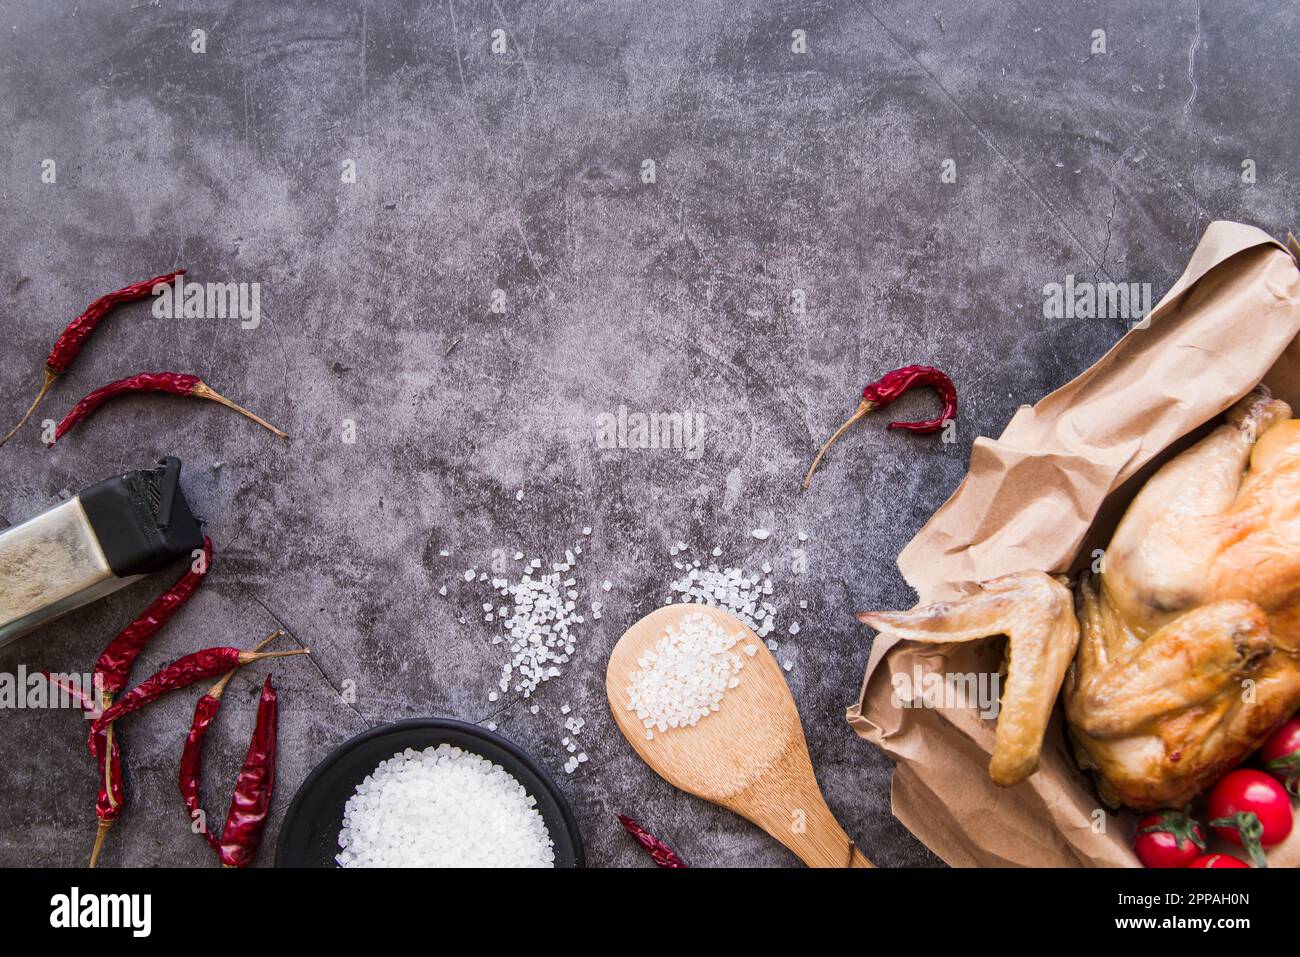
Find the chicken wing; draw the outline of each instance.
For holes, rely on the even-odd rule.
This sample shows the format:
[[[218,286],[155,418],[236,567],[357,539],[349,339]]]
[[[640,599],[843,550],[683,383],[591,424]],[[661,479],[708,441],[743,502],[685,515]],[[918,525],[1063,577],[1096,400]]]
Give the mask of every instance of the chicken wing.
[[[859,619],[877,630],[915,641],[935,643],[965,642],[1000,635],[1007,635],[1007,679],[1002,697],[989,773],[999,785],[1012,785],[1029,776],[1037,768],[1044,733],[1065,673],[1075,653],[1080,633],[1068,587],[1056,579],[1041,572],[1017,573],[984,583],[979,593],[960,600],[919,606],[909,611],[861,613]]]

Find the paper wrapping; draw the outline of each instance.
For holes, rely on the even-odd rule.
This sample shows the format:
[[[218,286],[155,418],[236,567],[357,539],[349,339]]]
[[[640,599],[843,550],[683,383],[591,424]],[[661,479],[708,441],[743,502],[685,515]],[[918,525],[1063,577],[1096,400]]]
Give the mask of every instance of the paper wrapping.
[[[1021,407],[997,441],[982,436],[974,442],[967,478],[900,554],[898,567],[923,604],[968,593],[976,582],[1027,569],[1069,574],[1107,541],[1125,505],[1155,467],[1261,381],[1300,411],[1300,272],[1295,254],[1255,227],[1223,221],[1210,224],[1180,278],[1147,317],[1085,373],[1031,407]],[[846,712],[855,731],[896,760],[891,807],[901,822],[947,863],[957,866],[1137,866],[1130,848],[1136,816],[1097,812],[1103,807],[1088,776],[1077,767],[1068,746],[1059,705],[1046,735],[1039,769],[1023,783],[1002,789],[987,777],[996,724],[968,708],[899,708],[891,700],[895,672],[992,672],[1000,665],[1001,643],[995,640],[954,645],[922,645],[882,634],[875,639],[859,701]],[[1269,856],[1275,865],[1300,865],[1299,829]]]

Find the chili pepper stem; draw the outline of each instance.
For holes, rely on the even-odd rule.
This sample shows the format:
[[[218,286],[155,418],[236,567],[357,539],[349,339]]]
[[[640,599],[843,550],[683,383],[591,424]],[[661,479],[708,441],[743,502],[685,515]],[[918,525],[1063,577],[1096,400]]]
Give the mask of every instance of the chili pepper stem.
[[[97,863],[104,844],[105,839],[108,832],[112,827],[113,820],[99,820],[95,840],[92,849],[88,867],[93,869],[97,867]]]
[[[812,476],[823,457],[829,449],[843,434],[847,429],[875,408],[875,404],[868,400],[863,399],[854,414],[840,426],[837,430],[821,447],[813,461],[807,473],[802,486],[805,491],[809,488]]]
[[[265,659],[284,657],[307,654],[310,654],[310,649],[295,649],[291,650],[270,652],[241,652],[239,656],[239,662],[241,666],[257,661]]]
[[[58,373],[51,372],[47,367],[44,372],[44,382],[37,396],[27,411],[15,427],[0,440],[1,447],[12,438],[30,419],[58,377]]]
[[[236,673],[236,669],[231,669],[224,674],[212,687],[207,694],[215,698],[221,698],[229,683]],[[286,634],[282,628],[270,634],[251,649],[250,653],[258,652],[273,640]]]
[[[114,743],[114,725],[109,725],[105,732],[103,758],[104,770],[103,784],[110,807],[116,808],[118,804],[116,799],[112,776],[112,758]],[[100,819],[99,821],[88,867],[95,868],[108,832],[114,823],[112,819]],[[102,706],[105,710],[112,705],[114,695],[106,692],[102,694]]]
[[[110,724],[105,731],[104,758],[104,783],[106,790],[106,796],[111,807],[117,807],[117,801],[115,797],[112,776],[112,755],[114,744],[115,725]],[[113,695],[105,693],[103,697],[103,707],[106,711],[113,704]]]
[[[191,390],[194,396],[210,400],[223,405],[241,414],[272,432],[282,439],[288,439],[287,433],[273,426],[255,414],[218,393],[205,383],[200,382]]]

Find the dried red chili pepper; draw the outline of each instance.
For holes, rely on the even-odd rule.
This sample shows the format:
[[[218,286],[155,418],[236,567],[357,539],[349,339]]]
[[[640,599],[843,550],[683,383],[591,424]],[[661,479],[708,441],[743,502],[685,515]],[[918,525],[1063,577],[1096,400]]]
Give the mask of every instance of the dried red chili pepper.
[[[145,646],[193,596],[205,579],[211,564],[212,544],[210,537],[205,536],[201,561],[192,562],[185,574],[169,589],[160,596],[114,638],[100,655],[95,667],[95,673],[102,677],[102,691],[113,696],[126,685],[131,668]]]
[[[192,824],[203,816],[199,796],[202,750],[202,739],[220,708],[221,702],[221,692],[215,688],[198,699],[191,725],[183,748],[179,771],[179,788]],[[204,820],[199,831],[215,852],[220,853],[220,840],[211,833]]]
[[[122,765],[122,755],[119,742],[105,731],[91,732],[92,747],[99,769],[99,786],[96,801],[97,828],[88,866],[92,868],[96,867],[107,835],[120,814],[125,801],[124,780]]]
[[[183,748],[178,778],[179,789],[192,822],[204,816],[199,796],[203,738],[220,708],[225,689],[235,674],[237,669],[230,669],[196,703],[194,716]],[[221,854],[221,842],[204,823],[201,832],[215,852]],[[254,647],[253,651],[258,651],[272,640],[283,635],[284,630],[277,630]]]
[[[685,868],[689,866],[666,844],[649,832],[634,820],[624,815],[620,814],[618,818],[621,824],[646,851],[650,856],[656,865],[662,868]]]
[[[212,554],[212,540],[206,535],[200,567],[196,569],[194,562],[181,578],[114,638],[97,659],[94,675],[99,683],[102,709],[106,710],[113,705],[115,696],[127,683],[131,668],[145,646],[192,597],[204,580],[210,567]],[[121,749],[113,725],[97,730],[92,726],[90,734],[90,748],[98,763],[100,783],[96,804],[97,830],[88,866],[95,867],[108,832],[119,815],[124,798]]]
[[[225,867],[245,867],[252,863],[260,843],[263,830],[270,810],[274,787],[277,743],[278,703],[274,687],[268,674],[261,694],[255,728],[234,791],[221,841],[220,858]]]
[[[77,424],[89,417],[105,402],[112,398],[126,394],[160,392],[211,400],[236,411],[284,439],[288,437],[286,433],[218,393],[196,376],[190,374],[165,372],[161,373],[141,373],[109,384],[90,393],[76,404],[55,428],[54,443]]]
[[[178,778],[181,789],[181,800],[185,802],[185,808],[190,814],[190,826],[203,816],[203,807],[199,803],[199,776],[203,770],[203,736],[208,734],[208,727],[221,709],[221,693],[210,689],[194,706],[194,718],[190,723],[190,732],[185,737],[185,747],[181,751],[181,773]],[[221,854],[221,841],[208,830],[207,819],[199,825],[199,832],[217,854]]]
[[[150,295],[156,285],[170,283],[186,271],[181,269],[140,282],[135,283],[100,297],[91,303],[84,312],[70,323],[56,340],[44,366],[44,382],[35,400],[17,425],[0,440],[1,446],[21,429],[31,417],[58,377],[67,371],[80,353],[85,343],[108,312],[119,305],[145,298]]]
[[[252,652],[233,647],[216,647],[195,652],[178,659],[138,685],[108,708],[92,725],[92,732],[97,733],[121,718],[136,711],[170,692],[256,661],[309,653],[308,648],[274,652]]]
[[[99,787],[96,804],[96,813],[99,823],[88,867],[95,867],[107,833],[118,815],[124,797],[120,749],[115,745],[110,747],[104,731],[96,733],[92,730],[89,737],[89,747],[99,766]],[[75,698],[86,712],[95,716],[102,714],[103,702],[108,696],[101,696],[98,701],[93,693],[88,693],[76,686],[59,680],[48,671],[41,672],[52,686]],[[111,760],[106,766],[104,756],[111,753]]]
[[[803,489],[808,489],[814,471],[827,451],[850,426],[869,413],[890,404],[906,392],[918,386],[931,386],[938,393],[942,403],[940,414],[933,419],[915,422],[891,422],[887,429],[905,430],[919,434],[930,434],[938,431],[957,415],[957,398],[955,386],[947,375],[938,369],[929,366],[911,365],[890,372],[865,388],[862,394],[863,398],[854,414],[838,428],[817,453],[803,482]]]

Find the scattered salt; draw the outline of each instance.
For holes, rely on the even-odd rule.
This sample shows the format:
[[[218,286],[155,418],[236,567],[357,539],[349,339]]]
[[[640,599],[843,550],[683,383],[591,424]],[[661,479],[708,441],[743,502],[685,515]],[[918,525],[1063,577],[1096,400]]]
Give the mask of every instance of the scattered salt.
[[[741,569],[732,567],[723,569],[714,564],[702,569],[697,562],[693,562],[682,577],[673,582],[670,587],[679,597],[668,599],[667,604],[676,601],[695,602],[725,609],[743,621],[761,637],[766,637],[775,627],[776,607],[764,597],[773,593],[771,579],[764,580]]]
[[[484,620],[493,621],[492,610],[501,624],[503,635],[493,638],[493,644],[508,643],[511,658],[502,664],[498,685],[503,693],[512,687],[527,698],[544,682],[560,675],[560,666],[568,662],[574,650],[575,628],[585,620],[577,613],[572,598],[566,600],[565,588],[576,584],[576,578],[568,578],[562,585],[560,572],[537,574],[542,562],[534,557],[516,583],[503,578],[493,579],[492,586],[506,602],[495,606],[489,602],[482,606],[489,611]],[[576,598],[576,591],[569,587],[568,595]],[[566,569],[574,562],[569,561],[560,566]],[[570,550],[565,557],[575,559]]]

